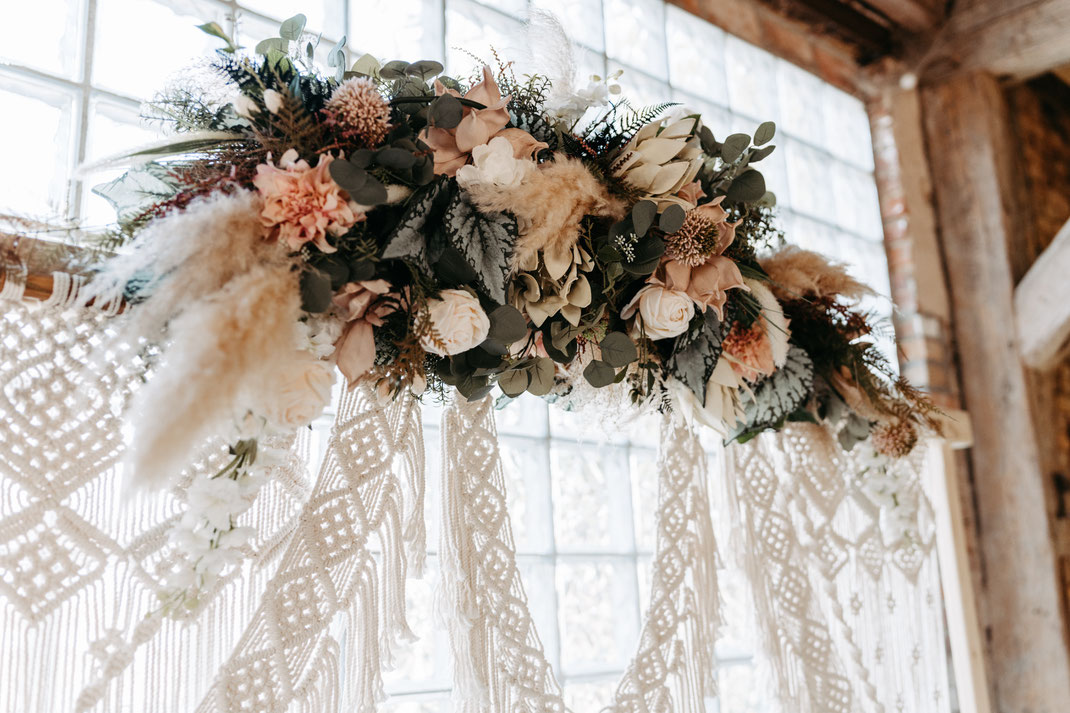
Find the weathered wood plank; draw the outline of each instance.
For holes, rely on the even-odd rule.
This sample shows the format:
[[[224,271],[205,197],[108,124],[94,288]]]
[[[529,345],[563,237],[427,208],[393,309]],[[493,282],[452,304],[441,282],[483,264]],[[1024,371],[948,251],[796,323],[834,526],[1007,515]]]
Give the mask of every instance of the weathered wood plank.
[[[922,90],[924,116],[944,255],[949,265],[948,274],[965,404],[972,418],[975,442],[970,454],[979,526],[979,541],[984,573],[981,608],[988,633],[990,677],[995,688],[995,709],[1005,713],[1064,713],[1070,694],[1070,666],[1039,449],[1029,406],[1029,392],[1012,327],[1014,323],[1013,282],[1006,241],[1014,225],[1015,149],[1010,134],[1003,95],[996,77],[981,73],[957,76]]]
[[[1030,366],[1039,370],[1051,369],[1061,361],[1070,341],[1070,220],[1059,232],[1054,240],[1038,258],[1015,289],[1015,320],[1022,359]]]
[[[943,9],[942,4],[926,0],[866,0],[866,4],[879,12],[899,27],[910,32],[930,32],[936,29],[943,18]]]

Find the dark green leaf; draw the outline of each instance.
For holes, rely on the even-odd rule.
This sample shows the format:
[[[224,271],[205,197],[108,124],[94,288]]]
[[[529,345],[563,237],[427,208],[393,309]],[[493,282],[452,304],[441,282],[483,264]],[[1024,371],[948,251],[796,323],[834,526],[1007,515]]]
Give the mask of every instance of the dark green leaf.
[[[449,94],[443,94],[432,101],[429,106],[429,117],[431,125],[437,128],[450,129],[457,127],[463,117],[463,106],[457,98]]]
[[[659,228],[667,234],[672,234],[679,230],[682,226],[686,218],[686,213],[682,206],[675,204],[670,204],[662,213],[659,220]]]
[[[451,246],[445,246],[440,252],[435,263],[434,270],[436,277],[447,286],[457,287],[469,284],[476,280],[477,274],[475,270],[466,260],[459,250]]]
[[[381,67],[379,70],[380,77],[389,80],[397,80],[405,78],[405,73],[410,63],[398,60],[394,60]]]
[[[721,354],[721,344],[724,332],[724,327],[712,309],[707,308],[703,313],[699,328],[691,330],[677,338],[674,348],[674,352],[668,363],[669,371],[695,394],[701,404],[705,405],[707,385]]]
[[[477,369],[491,369],[500,365],[502,361],[502,357],[498,354],[494,354],[488,350],[477,347],[466,352],[467,363]]]
[[[721,158],[727,163],[732,163],[738,159],[750,144],[750,137],[745,134],[738,133],[730,135],[726,138],[721,147]]]
[[[761,173],[756,170],[751,169],[745,171],[737,176],[728,188],[726,198],[731,203],[741,202],[746,203],[752,203],[760,200],[766,191],[765,180]]]
[[[511,344],[525,337],[527,333],[527,323],[522,313],[511,305],[501,305],[489,314],[490,326],[488,337],[495,339],[507,345]]]
[[[429,60],[422,60],[411,64],[406,67],[405,72],[409,76],[419,77],[422,81],[426,82],[441,73],[444,69],[443,65],[437,61]]]
[[[610,365],[600,360],[593,360],[588,364],[583,373],[584,377],[590,384],[596,388],[601,388],[609,385],[613,383],[616,377],[616,372]]]
[[[331,299],[333,295],[330,276],[325,272],[312,268],[301,273],[300,288],[303,310],[312,313],[323,313],[331,306]]]
[[[614,368],[626,366],[638,358],[636,346],[632,339],[622,332],[610,332],[600,343],[602,360]]]
[[[364,187],[370,176],[365,170],[344,159],[336,159],[329,164],[329,172],[335,183],[352,196]]]
[[[493,338],[489,338],[477,346],[481,349],[491,354],[497,355],[499,357],[507,355],[509,352],[508,347],[502,342]]]
[[[377,179],[369,174],[366,180],[362,186],[355,191],[347,190],[351,198],[359,204],[366,206],[374,206],[383,203],[387,200],[387,188]],[[333,167],[336,162],[332,162],[331,167]]]
[[[389,147],[381,150],[376,153],[375,159],[378,164],[386,168],[394,170],[405,170],[412,167],[416,163],[416,158],[413,153],[399,148]]]
[[[632,210],[631,215],[635,233],[640,237],[645,236],[657,215],[657,203],[647,200],[641,200],[635,204]]]
[[[768,145],[761,148],[753,149],[750,155],[749,162],[752,163],[758,162],[768,157],[775,149],[777,145]]]
[[[757,146],[761,146],[772,140],[775,135],[776,129],[775,123],[771,121],[766,121],[759,125],[754,135],[754,144]]]
[[[651,273],[656,269],[665,250],[665,244],[663,240],[653,235],[649,235],[638,243],[635,249],[635,260],[621,264],[625,270],[634,275],[646,275]]]
[[[528,372],[522,369],[515,369],[504,372],[498,379],[498,384],[502,391],[507,395],[515,397],[520,395],[527,389],[530,382],[530,377]]]
[[[516,240],[517,230],[516,220],[505,214],[494,213],[482,214],[470,203],[466,193],[458,192],[453,197],[443,217],[443,227],[447,242],[458,250],[477,275],[476,281],[488,298],[500,304],[506,302],[506,278],[509,273],[512,247]]]
[[[623,257],[616,247],[607,244],[602,246],[597,253],[599,260],[605,263],[619,262]]]
[[[350,281],[364,281],[373,279],[375,272],[375,265],[371,261],[365,260],[351,262],[349,266],[350,272]]]
[[[299,39],[306,25],[307,19],[304,14],[298,14],[282,22],[280,29],[280,39],[295,41]]]
[[[350,280],[350,273],[349,266],[337,252],[326,257],[326,259],[318,263],[317,267],[327,273],[331,283],[332,290],[336,291]]]
[[[427,233],[433,230],[441,215],[440,211],[433,208],[447,184],[443,182],[422,189],[411,197],[406,208],[392,234],[387,237],[382,255],[386,259],[407,259],[417,265],[426,273],[431,273],[431,266],[427,253]]]
[[[376,153],[375,151],[368,149],[361,149],[355,151],[349,156],[348,161],[358,168],[365,169],[371,165],[375,159]]]
[[[549,393],[552,389],[554,385],[555,366],[552,359],[545,357],[537,357],[530,370],[530,384],[528,388],[529,392],[536,396],[543,396]]]
[[[702,126],[699,132],[699,136],[702,149],[707,154],[711,156],[716,156],[720,150],[720,143],[716,141],[715,137],[711,130],[706,126]]]

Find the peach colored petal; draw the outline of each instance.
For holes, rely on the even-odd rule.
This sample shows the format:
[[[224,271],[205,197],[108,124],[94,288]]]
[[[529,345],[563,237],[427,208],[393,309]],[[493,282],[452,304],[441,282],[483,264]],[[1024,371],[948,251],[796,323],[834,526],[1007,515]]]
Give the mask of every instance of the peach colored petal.
[[[699,200],[706,195],[703,190],[699,181],[693,181],[679,190],[678,196],[692,204],[697,206]]]
[[[358,380],[362,377],[374,366],[375,354],[375,346],[372,325],[365,321],[359,320],[348,325],[336,348],[335,355],[338,367],[347,380],[350,389],[354,388]]]
[[[479,83],[475,85],[465,94],[464,98],[480,103],[488,107],[501,101],[501,96],[500,91],[494,79],[489,66],[484,65],[482,69],[483,76],[483,80]]]
[[[434,166],[434,173],[440,175],[445,175],[451,177],[455,176],[458,170],[467,163],[469,157],[466,153],[451,159],[440,161],[436,155]]]
[[[736,288],[748,289],[745,285],[738,267],[735,262],[722,256],[715,256],[702,266],[692,269],[690,283],[686,290],[688,294],[698,305],[712,307],[719,318],[723,318],[722,308],[727,298],[726,290]]]
[[[505,107],[506,99],[498,104],[486,109],[476,110],[467,113],[455,129],[456,148],[465,153],[470,153],[473,148],[487,143],[493,136],[508,124],[510,117]]]
[[[537,151],[549,148],[547,143],[536,140],[527,132],[519,128],[512,127],[503,129],[495,134],[495,137],[503,137],[512,145],[515,159],[528,159],[533,158]]]

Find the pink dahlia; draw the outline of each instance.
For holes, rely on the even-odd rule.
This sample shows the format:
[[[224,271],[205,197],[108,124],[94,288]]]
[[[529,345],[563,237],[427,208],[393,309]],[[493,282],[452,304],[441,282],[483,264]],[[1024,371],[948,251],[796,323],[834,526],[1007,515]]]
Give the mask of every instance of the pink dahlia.
[[[771,375],[775,370],[772,345],[768,335],[758,319],[749,327],[744,328],[740,322],[735,322],[722,344],[723,354],[727,356],[734,371],[748,381],[755,382],[763,376]]]
[[[316,167],[311,167],[304,159],[299,160],[297,152],[291,149],[284,153],[277,166],[268,163],[257,166],[257,175],[252,181],[265,201],[260,219],[267,228],[277,229],[277,238],[285,240],[292,249],[297,250],[305,243],[312,242],[324,253],[331,253],[337,250],[327,242],[327,235],[338,237],[366,216],[350,203],[346,194],[332,179],[328,169],[333,157],[327,154],[320,156]]]

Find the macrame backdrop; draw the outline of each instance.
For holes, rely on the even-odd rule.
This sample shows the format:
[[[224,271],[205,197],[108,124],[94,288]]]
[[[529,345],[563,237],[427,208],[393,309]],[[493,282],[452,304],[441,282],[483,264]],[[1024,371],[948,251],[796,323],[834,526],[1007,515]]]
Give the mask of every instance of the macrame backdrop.
[[[412,398],[383,403],[363,388],[344,395],[316,478],[307,473],[308,437],[272,444],[289,451],[241,522],[258,530],[240,565],[222,579],[196,612],[173,619],[155,613],[165,576],[181,560],[166,536],[185,508],[182,484],[217,467],[226,453],[221,445],[208,448],[169,493],[125,499],[121,490],[122,416],[130,397],[151,369],[152,353],[130,347],[101,355],[113,316],[106,311],[73,307],[78,284],[59,274],[56,295],[44,305],[22,301],[17,279],[8,280],[0,297],[0,681],[0,712],[140,711],[217,713],[373,711],[384,696],[380,674],[411,635],[405,620],[405,579],[422,567],[424,458],[418,407]],[[636,651],[606,709],[621,713],[699,713],[714,694],[714,644],[718,628],[717,554],[708,488],[725,496],[711,505],[732,537],[723,549],[742,566],[751,585],[758,626],[784,710],[818,713],[938,712],[949,710],[942,615],[932,524],[916,460],[901,465],[900,478],[922,503],[914,537],[886,543],[877,507],[867,499],[854,475],[860,468],[818,427],[796,426],[729,449],[712,475],[695,432],[667,417],[662,427],[656,543],[649,602]],[[450,405],[443,422],[441,588],[454,657],[456,709],[467,712],[565,711],[562,695],[534,627],[516,562],[492,407],[487,400]]]

